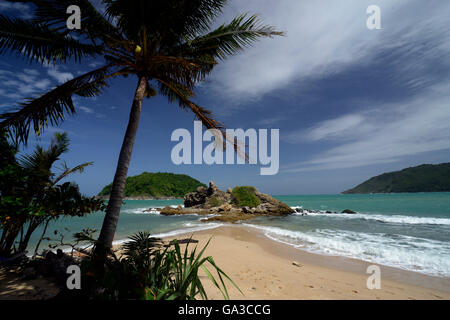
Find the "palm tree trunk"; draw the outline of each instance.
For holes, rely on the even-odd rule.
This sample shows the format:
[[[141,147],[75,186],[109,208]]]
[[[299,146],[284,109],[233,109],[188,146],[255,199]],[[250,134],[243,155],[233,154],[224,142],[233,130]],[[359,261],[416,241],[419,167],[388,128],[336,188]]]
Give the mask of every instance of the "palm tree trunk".
[[[138,128],[143,100],[146,91],[147,81],[146,77],[141,76],[136,90],[132,106],[128,125],[120,153],[109,199],[104,220],[98,241],[103,248],[111,248],[115,234],[121,208],[127,176],[133,148]]]

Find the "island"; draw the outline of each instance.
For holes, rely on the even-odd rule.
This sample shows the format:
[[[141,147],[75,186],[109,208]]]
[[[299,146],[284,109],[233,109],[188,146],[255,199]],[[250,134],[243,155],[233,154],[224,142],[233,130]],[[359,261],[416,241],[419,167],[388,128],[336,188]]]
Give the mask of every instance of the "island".
[[[166,199],[170,199],[183,198],[185,194],[195,191],[199,187],[206,187],[206,185],[191,177],[183,174],[163,173],[160,172],[156,173],[143,172],[142,174],[136,176],[128,177],[126,183],[124,200],[143,200]],[[111,193],[112,183],[103,188],[97,197],[104,199],[109,199],[110,191]]]
[[[450,192],[450,163],[443,163],[438,165],[426,164],[415,167],[408,168],[398,171],[381,174],[366,181],[352,189],[342,192],[345,194],[359,194],[382,193],[405,193],[428,192]]]
[[[197,188],[196,192],[189,193],[184,196],[184,208],[180,206],[176,208],[168,206],[160,210],[160,214],[165,215],[176,215],[195,214],[209,216],[201,220],[204,222],[216,221],[225,222],[235,222],[252,219],[258,216],[284,216],[297,212],[284,203],[266,194],[260,193],[255,187],[249,186],[239,186],[232,189],[230,187],[226,192],[217,188],[217,186],[211,181],[208,188],[201,186]]]

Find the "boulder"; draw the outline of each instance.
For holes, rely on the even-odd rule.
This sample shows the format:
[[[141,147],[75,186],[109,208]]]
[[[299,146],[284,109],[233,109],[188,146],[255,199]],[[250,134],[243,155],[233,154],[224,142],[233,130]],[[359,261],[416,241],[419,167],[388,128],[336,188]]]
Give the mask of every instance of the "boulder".
[[[257,191],[256,190],[255,195],[260,199],[261,203],[257,208],[263,211],[267,214],[280,216],[295,213],[295,210],[291,208],[291,207],[280,201],[274,198],[269,195],[261,193]]]
[[[213,181],[210,181],[209,186],[209,188],[207,190],[207,195],[210,196],[214,195],[217,191],[219,191],[218,187],[215,185]]]
[[[205,189],[207,188],[200,186],[202,187],[198,187],[196,192],[189,193],[184,196],[184,204],[185,208],[195,207],[196,206],[204,204],[208,195],[208,189]]]
[[[246,206],[244,207],[242,207],[242,211],[247,214],[252,214],[253,212],[251,208]]]
[[[354,214],[358,213],[349,209],[346,209],[342,211],[342,213],[347,214]]]
[[[223,212],[232,210],[233,207],[228,203],[226,203],[224,204],[218,208],[219,213],[220,212]]]

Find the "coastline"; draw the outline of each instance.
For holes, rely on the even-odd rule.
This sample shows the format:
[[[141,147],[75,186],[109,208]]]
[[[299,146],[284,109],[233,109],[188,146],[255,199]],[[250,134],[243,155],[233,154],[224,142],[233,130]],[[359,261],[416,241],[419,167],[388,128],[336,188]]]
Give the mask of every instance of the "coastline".
[[[217,227],[212,229],[189,232],[163,238],[168,241],[177,238],[191,236],[198,241],[201,248],[211,239],[209,246],[204,254],[212,256],[217,264],[232,278],[245,295],[243,296],[229,283],[230,298],[237,300],[253,299],[257,300],[272,299],[295,300],[328,299],[351,300],[355,299],[370,300],[383,300],[387,299],[402,300],[450,300],[450,279],[425,275],[420,273],[379,265],[381,272],[381,290],[369,290],[366,285],[367,279],[370,275],[366,273],[367,267],[373,263],[355,259],[311,253],[268,238],[262,231],[253,228],[239,225]],[[204,275],[204,284],[210,299],[223,299],[220,293]]]
[[[371,263],[356,259],[313,253],[270,239],[260,230],[242,225],[212,225],[208,229],[194,230],[180,230],[160,236],[165,240],[192,238],[199,241],[198,247],[203,248],[210,239],[211,241],[203,256],[212,256],[217,264],[241,289],[243,295],[228,282],[227,286],[231,300],[450,300],[450,277],[437,277],[381,265],[381,290],[369,290],[366,285],[369,275],[365,273]],[[16,275],[0,268],[0,300],[19,299],[39,299],[52,298],[60,291],[49,279],[23,280]],[[200,275],[210,300],[222,300],[223,298],[219,291],[201,270]],[[114,247],[120,251],[121,244],[128,239],[115,240]],[[196,244],[190,244],[192,249]]]

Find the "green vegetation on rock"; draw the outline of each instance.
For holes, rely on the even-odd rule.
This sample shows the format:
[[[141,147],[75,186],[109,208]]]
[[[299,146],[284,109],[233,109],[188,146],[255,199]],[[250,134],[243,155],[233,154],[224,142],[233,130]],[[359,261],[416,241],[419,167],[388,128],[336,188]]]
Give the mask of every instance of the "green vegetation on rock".
[[[171,197],[182,198],[187,193],[195,191],[200,186],[206,186],[194,178],[187,175],[168,173],[151,173],[145,172],[139,175],[127,178],[125,190],[125,197],[136,197],[140,196],[157,197]],[[106,196],[110,194],[112,188],[112,184],[109,184],[102,189],[98,196]]]
[[[219,199],[215,196],[213,196],[208,200],[208,204],[212,207],[218,207],[224,204],[226,202],[224,201]]]
[[[431,165],[427,164],[415,167],[409,168],[399,171],[387,173],[374,177],[368,180],[354,188],[343,192],[346,194],[350,194],[385,193],[402,193],[425,192],[450,192],[450,162],[437,165]]]
[[[238,186],[233,189],[232,192],[233,199],[233,203],[241,207],[251,207],[249,208],[257,207],[261,202],[259,198],[255,195],[256,190],[254,187],[248,186]]]

